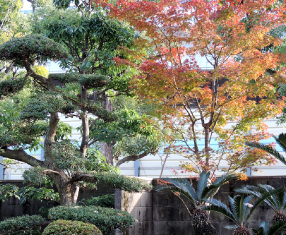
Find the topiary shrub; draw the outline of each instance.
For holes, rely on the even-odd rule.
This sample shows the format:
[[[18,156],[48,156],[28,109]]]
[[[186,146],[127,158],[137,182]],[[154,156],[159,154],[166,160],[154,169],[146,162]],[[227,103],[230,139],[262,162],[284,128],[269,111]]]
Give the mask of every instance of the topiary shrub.
[[[5,221],[0,222],[0,234],[18,235],[27,234],[32,235],[36,235],[41,234],[40,229],[41,231],[41,226],[45,226],[46,224],[45,220],[40,216],[39,215],[35,215],[29,216],[30,215],[26,215],[24,216],[14,217],[9,219],[3,220]]]
[[[14,64],[21,66],[23,66],[23,60],[26,59],[30,65],[35,63],[33,62],[39,61],[43,62],[49,60],[60,59],[67,58],[68,54],[66,49],[62,44],[58,43],[53,40],[39,34],[30,34],[32,35],[27,35],[23,37],[16,37],[0,45],[0,60],[13,60]]]
[[[57,220],[48,225],[45,229],[42,235],[69,235],[73,234],[80,235],[102,235],[101,231],[94,225],[89,223],[85,223],[80,221],[61,220]]]
[[[64,220],[81,221],[86,223],[90,223],[94,225],[101,230],[104,234],[114,232],[115,228],[116,229],[124,230],[130,227],[134,224],[134,219],[129,213],[122,211],[114,209],[94,206],[75,206],[71,207],[64,206],[60,206],[49,209],[49,219],[54,220],[60,220],[58,219]]]

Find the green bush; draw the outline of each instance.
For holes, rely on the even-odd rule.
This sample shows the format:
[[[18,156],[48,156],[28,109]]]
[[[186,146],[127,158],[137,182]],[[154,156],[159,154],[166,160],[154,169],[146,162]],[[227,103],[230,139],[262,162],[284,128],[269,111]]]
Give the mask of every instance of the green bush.
[[[41,216],[37,215],[29,216],[30,215],[26,215],[24,216],[14,217],[9,219],[3,220],[5,221],[0,222],[0,233],[3,233],[11,235],[18,235],[27,234],[32,235],[41,234],[40,229],[41,231],[41,226],[45,221]]]
[[[115,199],[115,195],[113,194],[109,194],[100,196],[96,197],[93,197],[89,199],[82,199],[79,203],[78,201],[78,205],[91,206],[98,206],[103,207],[114,208]]]
[[[80,221],[58,220],[57,220],[48,225],[45,229],[42,235],[69,235],[73,234],[80,235],[102,235],[101,231],[94,225],[89,223],[85,223]]]
[[[90,223],[94,225],[98,228],[104,233],[109,233],[113,232],[117,228],[121,230],[128,228],[134,224],[134,219],[129,213],[115,209],[107,208],[92,206],[75,206],[71,207],[63,206],[59,206],[50,209],[49,214],[49,219],[54,220],[66,220],[81,221],[86,223]]]

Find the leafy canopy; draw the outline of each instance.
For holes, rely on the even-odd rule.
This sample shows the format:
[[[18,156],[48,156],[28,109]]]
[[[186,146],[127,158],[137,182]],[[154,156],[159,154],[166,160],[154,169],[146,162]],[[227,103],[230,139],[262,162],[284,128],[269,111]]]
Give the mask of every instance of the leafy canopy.
[[[263,120],[280,114],[285,102],[279,96],[277,89],[278,84],[283,81],[285,69],[279,65],[284,62],[285,56],[272,48],[281,45],[282,40],[269,32],[273,29],[284,22],[285,3],[278,1],[245,1],[241,2],[229,0],[223,1],[189,1],[163,0],[159,2],[147,1],[134,1],[118,0],[115,5],[103,3],[110,11],[110,16],[119,19],[123,19],[129,23],[137,30],[145,35],[135,40],[136,46],[149,45],[149,50],[144,62],[140,66],[141,73],[132,80],[134,88],[143,100],[157,105],[157,110],[165,124],[180,135],[179,139],[185,143],[174,147],[174,151],[186,157],[189,162],[181,166],[187,170],[197,172],[210,170],[216,171],[221,162],[226,162],[228,166],[225,170],[235,171],[244,170],[250,166],[275,163],[274,158],[267,156],[261,151],[254,151],[244,146],[245,141],[258,140],[270,137]],[[219,150],[212,149],[210,143],[215,138],[219,145]],[[127,62],[119,57],[118,61],[123,64]],[[203,150],[198,146],[203,142]],[[251,128],[256,130],[250,134]]]

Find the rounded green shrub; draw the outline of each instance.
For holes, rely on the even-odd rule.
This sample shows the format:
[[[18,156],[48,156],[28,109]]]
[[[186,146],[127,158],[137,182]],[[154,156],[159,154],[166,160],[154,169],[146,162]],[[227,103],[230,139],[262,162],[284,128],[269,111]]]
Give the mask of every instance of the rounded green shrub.
[[[23,60],[27,60],[29,64],[33,64],[37,61],[43,61],[66,58],[69,56],[65,47],[59,43],[58,43],[53,40],[39,34],[30,34],[32,35],[27,35],[23,37],[16,37],[0,45],[0,60],[12,60],[16,65],[23,66]]]
[[[38,215],[34,215],[30,216],[28,215],[24,215],[26,216],[22,216],[10,218],[0,222],[0,234],[4,233],[5,234],[14,235],[18,235],[27,234],[32,235],[41,234],[40,229],[41,231],[41,226],[45,221],[42,217]]]
[[[106,208],[94,206],[70,206],[72,207],[64,206],[60,206],[49,209],[49,219],[54,220],[64,220],[81,221],[86,223],[90,223],[94,225],[104,233],[110,233],[117,229],[124,230],[130,227],[134,224],[134,219],[129,213],[122,211],[110,208]]]
[[[102,235],[101,231],[94,225],[89,223],[85,223],[80,221],[61,220],[57,220],[48,225],[45,229],[42,235],[69,235],[73,234],[78,235]]]

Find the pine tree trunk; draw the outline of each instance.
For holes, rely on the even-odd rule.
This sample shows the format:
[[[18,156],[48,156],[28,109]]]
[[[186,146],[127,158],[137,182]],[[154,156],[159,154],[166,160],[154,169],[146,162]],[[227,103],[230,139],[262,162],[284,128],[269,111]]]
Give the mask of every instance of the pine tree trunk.
[[[78,196],[79,192],[79,187],[74,184],[68,183],[68,180],[66,176],[60,175],[54,175],[53,179],[58,191],[60,198],[60,205],[67,206],[69,206],[77,203]]]
[[[101,153],[105,156],[106,160],[109,165],[113,165],[114,163],[113,152],[113,148],[114,144],[113,143],[109,143],[101,142]],[[104,109],[110,112],[113,111],[113,104],[112,104],[110,99],[105,95],[103,97],[103,105]]]
[[[102,142],[101,145],[101,153],[105,156],[106,160],[109,165],[113,165],[114,164],[113,151],[113,144],[109,143]]]

